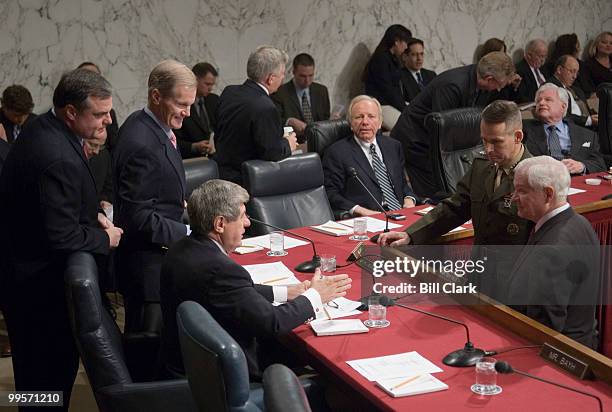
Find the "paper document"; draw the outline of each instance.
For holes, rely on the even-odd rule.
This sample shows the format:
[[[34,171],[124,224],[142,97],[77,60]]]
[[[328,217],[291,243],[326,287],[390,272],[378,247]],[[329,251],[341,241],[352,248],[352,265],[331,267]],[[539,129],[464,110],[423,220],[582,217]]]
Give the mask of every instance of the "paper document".
[[[334,319],[356,315],[363,313],[356,309],[361,306],[361,302],[351,300],[341,297],[333,300],[324,305],[325,311],[317,314],[317,319],[330,319],[328,318]]]
[[[246,239],[242,239],[241,246],[259,246],[264,248],[269,249],[270,242],[269,235],[263,235]],[[284,250],[308,244],[308,242],[290,237],[285,234],[284,239]]]
[[[245,245],[241,244],[241,246],[240,246],[234,250],[234,253],[241,254],[239,255],[246,254],[255,252],[266,249],[264,247],[256,245]]]
[[[337,222],[329,221],[323,224],[309,227],[313,230],[333,236],[339,236],[352,235],[353,231],[352,227],[347,226]]]
[[[582,193],[586,192],[586,190],[574,188],[569,188],[568,193],[568,195],[572,195],[580,193]]]
[[[300,282],[294,275],[292,271],[281,262],[275,262],[273,263],[246,265],[243,266],[249,273],[254,283],[274,286],[299,284]]]
[[[441,369],[415,351],[393,355],[351,361],[347,361],[348,364],[363,376],[370,381],[376,381],[397,378],[407,378],[411,376],[426,374],[430,373],[443,372]]]
[[[393,397],[399,397],[416,395],[434,392],[448,389],[448,385],[447,385],[430,374],[424,374],[405,378],[399,378],[380,380],[376,381],[376,385],[383,389],[388,394]]]
[[[366,333],[370,330],[358,319],[332,320],[321,319],[323,320],[316,320],[309,323],[311,327],[317,336],[329,336],[349,334],[360,333]]]
[[[429,206],[414,212],[415,213],[421,215],[425,215],[430,212],[430,211],[434,209],[434,206]]]
[[[371,217],[366,217],[367,221],[367,232],[381,232],[386,228],[386,224],[385,220],[376,219]],[[341,224],[348,226],[352,228],[353,226],[354,219],[350,219],[348,220],[340,221]],[[389,222],[389,229],[394,229],[402,226],[391,222]]]
[[[448,233],[453,233],[461,231],[466,229],[466,228],[462,226],[459,226],[449,231]]]

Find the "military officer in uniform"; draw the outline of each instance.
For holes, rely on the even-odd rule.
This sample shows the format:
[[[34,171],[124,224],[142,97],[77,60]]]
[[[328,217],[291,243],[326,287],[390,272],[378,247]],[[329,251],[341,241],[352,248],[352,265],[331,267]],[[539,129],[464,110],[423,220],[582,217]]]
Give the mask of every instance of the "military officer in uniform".
[[[514,167],[521,161],[531,156],[522,143],[523,137],[521,115],[516,104],[509,101],[497,100],[490,104],[483,110],[480,128],[486,155],[475,158],[470,169],[458,184],[456,193],[444,200],[425,216],[407,228],[405,232],[393,232],[383,233],[378,240],[379,245],[395,247],[408,244],[433,244],[442,235],[471,219],[474,227],[474,247],[472,253],[473,257],[488,257],[486,276],[480,276],[479,291],[502,300],[505,288],[504,283],[511,268],[514,257],[506,248],[502,251],[494,246],[505,245],[525,245],[534,224],[517,216],[517,207],[512,202]],[[521,248],[514,248],[517,255]]]

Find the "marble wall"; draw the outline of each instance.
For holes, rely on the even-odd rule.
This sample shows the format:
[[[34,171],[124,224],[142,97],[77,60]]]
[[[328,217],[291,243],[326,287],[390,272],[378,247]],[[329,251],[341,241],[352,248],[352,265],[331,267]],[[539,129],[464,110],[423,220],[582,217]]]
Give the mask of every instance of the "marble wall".
[[[217,93],[227,84],[241,83],[246,75],[246,61],[249,53],[259,44],[272,44],[287,50],[290,56],[300,52],[311,52],[317,63],[317,79],[329,87],[333,103],[343,104],[360,89],[359,77],[364,64],[388,25],[401,22],[426,42],[426,66],[437,71],[472,62],[476,46],[492,36],[504,38],[511,52],[517,52],[529,38],[540,37],[551,40],[561,33],[576,32],[584,45],[602,30],[612,30],[612,2],[605,0],[464,0],[335,0],[0,0],[0,88],[15,83],[26,85],[34,95],[37,113],[50,107],[53,89],[63,72],[86,60],[96,62],[115,88],[115,106],[120,120],[146,103],[146,83],[148,72],[160,60],[171,57],[190,65],[200,61],[212,61],[220,70]]]

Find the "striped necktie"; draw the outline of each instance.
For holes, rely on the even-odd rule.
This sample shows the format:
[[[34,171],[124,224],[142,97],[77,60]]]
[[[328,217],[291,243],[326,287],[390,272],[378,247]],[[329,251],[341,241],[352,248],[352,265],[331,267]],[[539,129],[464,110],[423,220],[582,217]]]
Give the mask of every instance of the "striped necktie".
[[[421,73],[419,72],[421,71],[417,72],[416,71],[417,83],[421,89],[424,87],[423,79]]]
[[[397,199],[390,182],[386,167],[378,155],[376,150],[376,146],[373,142],[370,146],[370,153],[372,157],[372,166],[374,170],[376,178],[383,193],[383,201],[389,206],[390,210],[394,210],[401,209],[402,206]]]
[[[305,122],[307,123],[311,123],[314,121],[311,110],[310,104],[308,100],[307,92],[305,89],[302,94],[302,98],[301,101],[303,117]]]
[[[559,137],[557,133],[557,129],[555,125],[548,126],[549,133],[547,137],[547,141],[550,154],[550,156],[556,159],[556,160],[560,160],[564,158],[564,156],[561,148],[560,143]]]

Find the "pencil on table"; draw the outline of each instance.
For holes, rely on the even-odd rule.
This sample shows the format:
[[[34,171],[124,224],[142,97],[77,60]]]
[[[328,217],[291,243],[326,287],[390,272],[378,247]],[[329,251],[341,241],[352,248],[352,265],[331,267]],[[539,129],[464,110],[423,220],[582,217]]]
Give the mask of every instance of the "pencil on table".
[[[288,276],[280,276],[282,277],[278,277],[270,279],[269,279],[261,283],[263,285],[276,282],[277,281],[283,280],[288,278]]]
[[[396,385],[389,389],[392,391],[395,390],[400,387],[405,385],[419,378],[422,375],[416,375]]]

